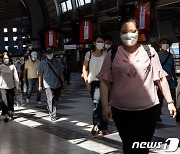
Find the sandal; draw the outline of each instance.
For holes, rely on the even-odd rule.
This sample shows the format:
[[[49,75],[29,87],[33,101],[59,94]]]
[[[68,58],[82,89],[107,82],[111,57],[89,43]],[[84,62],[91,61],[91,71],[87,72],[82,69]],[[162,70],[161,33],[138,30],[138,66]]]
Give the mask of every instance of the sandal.
[[[102,136],[107,135],[109,135],[109,132],[104,130],[98,130],[98,135]]]
[[[92,135],[96,135],[98,128],[98,126],[96,125],[94,125],[91,131],[91,132]]]

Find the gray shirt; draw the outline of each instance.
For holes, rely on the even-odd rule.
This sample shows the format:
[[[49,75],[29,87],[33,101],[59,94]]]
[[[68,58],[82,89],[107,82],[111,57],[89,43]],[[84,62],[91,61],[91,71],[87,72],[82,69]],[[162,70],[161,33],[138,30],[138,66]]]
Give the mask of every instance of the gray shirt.
[[[55,89],[61,87],[60,80],[57,77],[48,64],[49,63],[51,66],[57,74],[59,77],[61,72],[62,74],[63,70],[62,65],[60,64],[58,60],[54,58],[51,62],[48,62],[48,60],[46,59],[41,61],[40,64],[38,71],[38,75],[42,76],[43,78],[43,83],[45,88],[51,88]]]

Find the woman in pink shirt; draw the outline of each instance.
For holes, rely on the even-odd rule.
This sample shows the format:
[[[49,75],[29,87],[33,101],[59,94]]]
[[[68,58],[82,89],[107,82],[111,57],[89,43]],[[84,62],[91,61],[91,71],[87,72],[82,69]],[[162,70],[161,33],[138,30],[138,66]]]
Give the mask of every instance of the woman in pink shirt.
[[[111,105],[112,117],[115,122],[118,131],[123,143],[123,150],[125,154],[132,154],[136,153],[141,154],[149,154],[149,149],[147,148],[144,149],[132,148],[134,142],[150,142],[153,136],[155,130],[157,109],[157,104],[159,104],[156,88],[154,84],[154,80],[156,82],[164,95],[165,98],[168,103],[168,107],[170,114],[173,118],[176,116],[176,112],[170,92],[167,80],[166,79],[167,74],[162,68],[157,54],[153,47],[148,47],[151,54],[149,57],[148,53],[142,45],[137,43],[138,37],[138,25],[137,21],[133,18],[122,18],[119,28],[120,28],[120,36],[122,43],[121,47],[120,45],[113,59],[111,56],[112,52],[108,52],[105,59],[102,67],[98,77],[101,81],[100,88],[101,92],[101,96],[103,111],[103,117],[107,122],[111,114],[108,104],[108,92],[110,82],[111,84],[111,100],[110,98]]]

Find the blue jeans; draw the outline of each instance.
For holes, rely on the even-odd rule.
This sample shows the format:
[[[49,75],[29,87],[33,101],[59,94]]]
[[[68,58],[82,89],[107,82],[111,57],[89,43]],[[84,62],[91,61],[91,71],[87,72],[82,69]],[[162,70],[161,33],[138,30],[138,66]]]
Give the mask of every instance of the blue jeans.
[[[98,128],[101,130],[108,130],[108,123],[103,120],[102,113],[102,108],[100,96],[100,81],[92,81],[91,84],[91,90],[90,92],[92,100],[94,104],[93,115],[93,125],[98,125]]]
[[[32,92],[34,85],[37,91],[37,95],[36,99],[37,103],[39,101],[41,101],[41,94],[38,89],[38,78],[31,78],[33,79],[28,79],[28,84],[27,97],[29,100],[31,97]]]

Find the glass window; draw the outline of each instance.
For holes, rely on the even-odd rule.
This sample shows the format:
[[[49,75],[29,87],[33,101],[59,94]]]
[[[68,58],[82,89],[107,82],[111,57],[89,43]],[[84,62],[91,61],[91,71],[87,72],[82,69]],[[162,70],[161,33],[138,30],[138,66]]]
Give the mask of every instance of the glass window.
[[[13,32],[17,32],[17,28],[13,28]]]
[[[79,6],[78,0],[76,0],[76,7],[80,7]]]
[[[79,0],[79,5],[82,6],[84,5],[84,0]]]
[[[85,0],[86,5],[87,3],[91,3],[91,0]]]
[[[5,49],[8,50],[9,46],[5,46]]]
[[[5,33],[9,31],[8,30],[7,28],[4,28],[4,31]]]
[[[67,0],[66,2],[68,11],[69,10],[72,10],[72,5],[71,0]]]
[[[4,41],[8,41],[8,37],[4,37]]]
[[[66,3],[64,2],[62,3],[61,4],[62,12],[66,12],[67,10]]]
[[[13,36],[13,41],[16,41],[17,40],[17,36],[15,36],[14,38]]]
[[[18,49],[18,46],[16,45],[13,47],[16,49]]]

